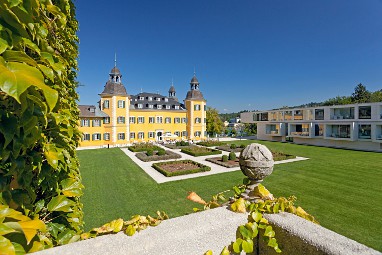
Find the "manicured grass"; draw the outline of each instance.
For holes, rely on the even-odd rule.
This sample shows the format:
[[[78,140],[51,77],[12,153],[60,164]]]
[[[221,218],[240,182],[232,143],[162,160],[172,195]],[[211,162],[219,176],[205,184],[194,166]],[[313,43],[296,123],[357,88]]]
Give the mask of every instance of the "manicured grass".
[[[382,243],[380,239],[382,232],[382,223],[380,215],[382,208],[382,153],[363,152],[283,143],[256,141],[265,145],[272,150],[294,155],[311,158],[308,160],[285,164],[275,165],[274,172],[264,180],[263,184],[276,196],[284,196],[295,195],[298,199],[297,204],[313,215],[323,226],[373,248],[382,251]],[[121,217],[126,219],[135,214],[154,214],[156,210],[164,210],[172,217],[183,215],[191,212],[195,204],[185,199],[188,191],[195,191],[207,201],[211,195],[230,188],[234,185],[241,183],[243,176],[241,171],[208,176],[173,182],[158,184],[147,175],[119,149],[99,149],[78,152],[81,164],[81,172],[86,189],[83,198],[86,229],[99,226],[107,221]],[[236,144],[248,144],[254,142],[241,140]]]

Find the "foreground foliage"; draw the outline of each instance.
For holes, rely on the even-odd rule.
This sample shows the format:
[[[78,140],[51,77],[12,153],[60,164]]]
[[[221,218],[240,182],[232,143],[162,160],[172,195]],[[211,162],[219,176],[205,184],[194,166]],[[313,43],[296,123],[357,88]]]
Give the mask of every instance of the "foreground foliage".
[[[263,185],[259,184],[255,189],[253,193],[254,195],[259,197],[259,199],[252,203],[242,198],[241,195],[245,190],[246,184],[232,187],[236,196],[228,202],[224,194],[229,191],[225,191],[213,196],[209,202],[205,201],[194,192],[190,192],[187,199],[203,205],[205,210],[219,207],[223,204],[229,204],[231,210],[240,213],[248,213],[248,222],[245,224],[238,227],[236,233],[237,239],[228,246],[224,247],[220,254],[222,255],[234,253],[239,255],[241,252],[252,253],[259,244],[259,238],[261,234],[265,242],[268,246],[273,248],[277,253],[281,252],[276,239],[276,234],[272,227],[264,216],[265,213],[270,214],[282,212],[287,212],[291,213],[318,224],[314,217],[307,213],[301,207],[297,207],[293,204],[297,199],[293,196],[287,198],[283,197],[275,198],[273,196]],[[207,251],[205,255],[212,255],[212,251]],[[244,178],[244,183],[248,183],[248,179]],[[200,209],[194,207],[194,211],[199,211]]]
[[[77,129],[78,119],[76,84],[75,80],[76,76],[78,49],[76,32],[78,28],[74,6],[70,0],[40,1],[35,0],[17,1],[5,0],[0,2],[0,162],[0,204],[2,214],[0,244],[1,250],[6,249],[11,254],[38,250],[55,245],[68,243],[79,238],[83,224],[82,204],[78,201],[83,189],[79,172],[76,151],[80,134]]]

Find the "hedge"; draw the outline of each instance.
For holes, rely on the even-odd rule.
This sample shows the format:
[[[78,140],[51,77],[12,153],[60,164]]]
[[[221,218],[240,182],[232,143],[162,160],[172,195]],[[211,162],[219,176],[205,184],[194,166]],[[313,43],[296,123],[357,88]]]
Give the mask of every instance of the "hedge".
[[[214,155],[220,154],[223,153],[219,150],[207,148],[200,147],[194,146],[191,147],[183,148],[182,147],[181,152],[182,152],[186,154],[191,155],[197,157],[201,156]],[[197,151],[198,150],[200,151]]]
[[[155,163],[151,166],[155,169],[167,177],[169,177],[183,175],[195,173],[202,172],[210,171],[212,169],[208,166],[206,166],[202,164],[195,162],[191,160],[180,160],[178,161],[172,161]],[[192,163],[198,167],[194,169],[181,171],[175,172],[169,172],[162,168],[160,167],[163,165],[169,164],[173,164],[174,163]]]
[[[165,155],[158,155],[148,156],[146,153],[142,152],[136,154],[135,156],[142,161],[146,162],[162,160],[177,159],[181,158],[181,155],[178,154],[168,150],[166,150],[165,153]]]

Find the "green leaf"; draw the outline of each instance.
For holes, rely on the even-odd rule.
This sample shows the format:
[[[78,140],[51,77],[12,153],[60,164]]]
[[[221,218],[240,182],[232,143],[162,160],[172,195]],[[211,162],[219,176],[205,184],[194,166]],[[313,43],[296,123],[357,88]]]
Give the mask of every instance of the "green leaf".
[[[59,245],[68,244],[72,238],[73,237],[75,236],[75,232],[73,230],[67,229],[66,230],[58,235],[57,242]]]
[[[38,66],[45,76],[53,82],[54,82],[54,73],[52,69],[41,64],[38,64]]]
[[[236,253],[240,253],[242,249],[241,245],[243,241],[241,238],[237,238],[237,239],[234,243],[233,241],[232,247],[234,252]]]
[[[258,223],[262,218],[263,216],[260,212],[256,211],[254,213],[253,211],[251,215],[253,219],[253,220]]]
[[[20,95],[29,87],[33,85],[40,86],[46,86],[44,83],[44,78],[39,70],[35,68],[25,64],[19,63],[6,63],[0,56],[0,89],[15,99],[20,103]]]
[[[68,178],[60,182],[61,185],[63,194],[68,197],[77,197],[82,195],[83,194],[82,190],[84,187],[80,182],[76,180],[71,178]]]
[[[49,222],[48,224],[47,222],[47,226],[49,231],[53,237],[57,238],[57,236],[59,232],[63,232],[65,229],[65,225],[62,224]]]
[[[10,62],[26,63],[27,64],[34,67],[35,66],[37,66],[37,62],[29,56],[24,52],[20,51],[7,50],[3,53],[2,57],[3,57],[5,61]]]
[[[0,39],[0,54],[2,53],[9,47],[7,41],[1,38]]]
[[[275,236],[275,232],[273,231],[272,226],[267,226],[265,230],[264,236],[266,236],[271,237],[271,238]]]
[[[8,0],[9,6],[11,8],[19,5],[22,1],[23,0]]]
[[[73,211],[71,207],[75,205],[75,202],[65,196],[61,195],[55,197],[53,197],[51,201],[48,203],[47,207],[50,212],[57,211],[69,212]]]
[[[135,234],[136,230],[133,226],[134,225],[129,225],[126,229],[125,233],[129,236],[131,236]]]
[[[251,253],[253,252],[254,244],[252,240],[243,240],[242,245],[243,250],[247,253]]]
[[[1,254],[15,255],[15,248],[12,244],[11,241],[3,236],[0,236],[0,248]]]
[[[12,242],[13,245],[15,249],[15,254],[18,255],[22,255],[26,254],[26,253],[22,245],[18,243],[14,242]]]
[[[0,236],[5,235],[9,233],[16,232],[14,229],[2,223],[0,223]]]
[[[244,239],[246,239],[247,240],[252,238],[252,234],[251,231],[244,226],[242,225],[243,226],[239,226],[239,231],[243,238]]]

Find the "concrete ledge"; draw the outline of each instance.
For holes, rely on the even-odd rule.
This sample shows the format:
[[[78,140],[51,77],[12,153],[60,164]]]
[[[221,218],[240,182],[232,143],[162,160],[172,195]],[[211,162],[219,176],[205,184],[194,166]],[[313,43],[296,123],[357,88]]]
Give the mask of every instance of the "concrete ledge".
[[[282,254],[308,255],[322,255],[326,254],[335,255],[381,255],[381,253],[366,246],[318,225],[290,213],[280,213],[278,214],[271,214],[265,216],[273,226],[276,233],[276,238],[282,250]],[[266,246],[266,245],[263,241],[260,245],[260,254],[263,255],[277,254],[274,250]]]
[[[218,208],[163,221],[159,226],[146,229],[131,237],[122,233],[102,236],[96,238],[58,247],[35,253],[39,255],[75,255],[79,254],[83,255],[126,254],[133,255],[137,254],[176,255],[201,255],[208,250],[212,250],[216,254],[220,254],[222,248],[236,239],[236,230],[238,226],[247,222],[247,214],[234,213],[224,208]],[[313,255],[321,255],[325,254],[336,255],[381,255],[381,253],[313,223],[291,214],[285,213],[266,215],[275,229],[277,239],[285,255]],[[260,254],[276,254],[273,250],[267,247],[265,243],[259,242]]]

